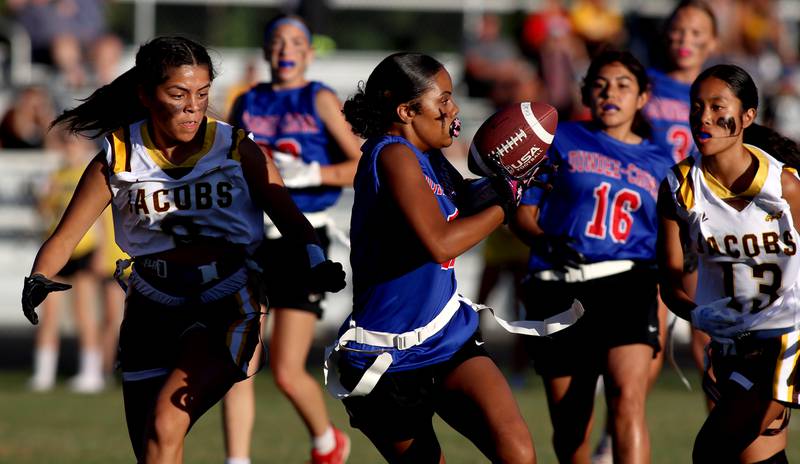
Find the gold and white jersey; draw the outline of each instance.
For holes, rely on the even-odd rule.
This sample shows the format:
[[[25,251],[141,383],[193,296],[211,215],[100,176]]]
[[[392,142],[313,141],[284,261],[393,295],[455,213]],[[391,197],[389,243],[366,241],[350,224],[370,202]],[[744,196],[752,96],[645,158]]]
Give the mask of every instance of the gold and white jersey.
[[[742,331],[797,328],[800,323],[800,292],[798,285],[800,262],[798,251],[800,236],[795,228],[789,205],[782,197],[781,173],[785,169],[790,169],[759,148],[751,145],[744,145],[758,159],[758,168],[752,184],[745,192],[737,195],[731,192],[701,166],[700,155],[690,157],[673,167],[667,177],[679,218],[687,223],[692,248],[699,254],[696,301],[699,306],[727,297],[733,297],[727,308],[734,317],[740,317]],[[751,198],[750,202],[740,211],[724,201],[736,196]]]
[[[249,189],[243,174],[238,149],[239,143],[247,136],[244,131],[207,117],[203,148],[178,165],[170,162],[156,149],[148,132],[146,121],[140,121],[109,134],[105,141],[105,154],[109,169],[109,183],[112,193],[112,207],[116,240],[120,248],[131,256],[140,256],[168,250],[195,237],[214,238],[245,246],[252,251],[263,236],[263,212],[252,202]]]

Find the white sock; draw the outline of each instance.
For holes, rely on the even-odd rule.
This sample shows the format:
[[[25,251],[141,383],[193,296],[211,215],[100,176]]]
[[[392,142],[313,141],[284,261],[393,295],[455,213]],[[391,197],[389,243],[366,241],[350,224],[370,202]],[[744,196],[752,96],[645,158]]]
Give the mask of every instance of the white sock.
[[[251,459],[248,457],[229,457],[225,459],[225,464],[251,464]]]
[[[79,376],[86,376],[94,378],[97,377],[102,377],[102,352],[98,349],[81,350],[79,364]]]
[[[58,357],[58,350],[51,348],[39,348],[35,350],[34,357],[34,366],[33,377],[38,380],[45,383],[50,383],[54,382],[56,373]]]
[[[312,439],[313,448],[318,452],[322,454],[325,454],[331,451],[335,448],[336,444],[335,436],[333,427],[330,425],[323,434]]]

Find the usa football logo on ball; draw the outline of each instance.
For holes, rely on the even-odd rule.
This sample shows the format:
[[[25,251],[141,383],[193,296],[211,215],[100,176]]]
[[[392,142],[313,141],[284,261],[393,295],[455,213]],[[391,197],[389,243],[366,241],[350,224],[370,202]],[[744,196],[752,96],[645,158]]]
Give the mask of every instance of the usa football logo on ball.
[[[534,174],[537,166],[545,159],[547,150],[553,140],[558,121],[557,111],[550,105],[538,102],[522,102],[499,110],[487,119],[480,127],[474,137],[469,151],[468,166],[473,173],[484,176],[492,176],[501,175],[515,180],[526,181]]]

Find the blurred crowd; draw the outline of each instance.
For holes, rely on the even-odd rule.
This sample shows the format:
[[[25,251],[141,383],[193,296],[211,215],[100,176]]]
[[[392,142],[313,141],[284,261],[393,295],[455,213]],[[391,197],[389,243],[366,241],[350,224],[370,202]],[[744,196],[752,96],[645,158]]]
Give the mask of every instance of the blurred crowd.
[[[562,120],[584,118],[585,110],[580,103],[578,87],[591,58],[598,51],[609,47],[630,50],[645,64],[658,67],[663,56],[663,17],[646,16],[635,10],[620,11],[613,0],[541,0],[534,11],[501,14],[468,15],[463,40],[464,92],[469,98],[486,99],[494,108],[519,100],[545,100],[558,109]],[[6,97],[0,101],[0,148],[54,148],[54,137],[47,137],[47,126],[52,117],[118,75],[124,44],[107,26],[104,0],[10,0],[6,2],[7,16],[22,26],[30,38],[32,63],[42,70],[31,86],[4,90]],[[763,96],[761,122],[794,139],[800,139],[800,126],[793,123],[800,114],[800,68],[798,64],[798,23],[781,18],[776,0],[708,0],[717,17],[720,51],[708,64],[731,62],[742,66],[754,76]]]
[[[631,50],[645,65],[658,67],[664,58],[663,17],[653,18],[632,10],[622,13],[611,0],[541,0],[539,9],[524,14],[504,16],[488,13],[477,18],[465,32],[464,61],[466,94],[471,97],[488,99],[495,108],[515,101],[528,100],[546,101],[558,109],[561,120],[586,118],[585,108],[580,103],[579,85],[590,60],[598,51],[608,48]],[[719,51],[706,65],[724,62],[738,64],[747,70],[754,78],[764,99],[761,103],[761,122],[796,140],[800,140],[800,126],[795,122],[800,114],[800,68],[798,64],[798,25],[796,21],[784,20],[779,13],[779,2],[772,0],[708,0],[708,4],[717,16]]]

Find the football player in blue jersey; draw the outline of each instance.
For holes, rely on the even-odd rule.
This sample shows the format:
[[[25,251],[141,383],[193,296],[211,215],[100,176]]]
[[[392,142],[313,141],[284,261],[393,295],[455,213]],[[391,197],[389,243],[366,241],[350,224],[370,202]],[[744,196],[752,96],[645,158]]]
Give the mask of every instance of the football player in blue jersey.
[[[673,167],[659,191],[659,262],[662,275],[662,294],[671,311],[711,336],[708,371],[703,387],[715,403],[694,442],[693,463],[722,462],[787,464],[786,448],[789,408],[800,408],[798,356],[800,305],[800,255],[796,254],[800,224],[800,183],[797,173],[798,145],[754,124],[759,100],[756,86],[747,72],[735,65],[716,65],[702,72],[691,86],[691,124],[693,137],[699,152]],[[698,251],[697,285],[687,292],[683,254],[687,247]]]
[[[38,252],[29,277],[25,278],[22,299],[23,312],[33,324],[39,322],[35,309],[50,292],[64,290],[69,287],[50,280],[66,262],[81,237],[110,203],[114,217],[116,242],[133,260],[120,336],[120,354],[126,422],[137,461],[145,463],[181,463],[185,436],[193,424],[237,382],[245,378],[260,333],[257,275],[248,264],[263,235],[263,213],[267,213],[293,241],[292,247],[308,250],[302,277],[318,291],[337,291],[345,286],[342,265],[326,260],[312,226],[297,209],[272,162],[242,130],[207,117],[210,87],[216,72],[205,47],[182,37],[159,37],[139,47],[134,67],[55,120],[71,131],[96,137],[105,135],[105,147],[87,167],[58,226]]]
[[[710,6],[703,0],[683,0],[673,10],[666,22],[665,32],[666,62],[663,69],[649,68],[648,73],[651,80],[652,97],[643,110],[653,128],[653,140],[665,148],[675,162],[679,162],[696,150],[690,129],[689,118],[690,107],[689,92],[691,84],[718,48],[716,18]],[[705,333],[692,328],[691,353],[698,371],[703,374],[705,362],[705,349],[709,339]],[[666,309],[661,305],[659,312],[661,343],[665,342]],[[687,272],[696,267],[696,255],[687,250]],[[651,381],[654,381],[660,366],[660,362],[651,369]],[[688,285],[692,285],[696,276],[692,273],[687,273]]]
[[[271,82],[258,84],[236,99],[229,120],[252,133],[255,141],[272,156],[293,199],[315,228],[325,250],[329,242],[330,227],[334,226],[325,211],[339,199],[342,187],[352,185],[360,150],[360,141],[352,132],[341,111],[341,103],[333,91],[322,83],[308,79],[305,74],[314,57],[311,32],[303,20],[295,15],[278,15],[267,24],[264,35],[264,54],[271,71]],[[306,360],[313,339],[315,322],[322,317],[322,294],[309,292],[305,282],[297,280],[290,267],[303,263],[292,257],[287,241],[271,223],[266,228],[267,238],[259,252],[261,264],[266,273],[266,296],[273,319],[269,360],[277,386],[291,402],[303,420],[312,439],[312,464],[343,463],[349,450],[349,438],[331,424],[319,384],[306,370]],[[252,380],[236,385],[223,402],[227,449],[230,463],[247,464],[255,404]]]
[[[458,105],[454,102],[452,79],[441,63],[428,55],[399,52],[384,59],[371,74],[367,82],[344,105],[345,115],[356,133],[366,138],[355,181],[355,196],[351,224],[354,309],[343,325],[335,347],[342,353],[338,365],[340,377],[329,381],[329,389],[344,401],[352,426],[361,430],[389,462],[440,463],[444,458],[431,421],[435,413],[476,445],[492,462],[535,463],[533,441],[505,378],[484,350],[478,329],[478,313],[456,293],[455,259],[498,227],[516,208],[518,192],[503,178],[478,184],[487,188],[471,199],[455,195],[460,184],[450,178],[440,149],[450,145],[457,130]]]
[[[554,432],[553,442],[559,462],[589,462],[589,438],[595,390],[599,375],[604,378],[615,462],[648,462],[650,453],[649,437],[644,414],[650,361],[660,349],[657,322],[657,285],[655,268],[656,196],[658,183],[671,165],[658,146],[649,142],[650,128],[641,111],[648,99],[648,79],[643,66],[628,52],[606,51],[593,59],[582,85],[582,101],[591,111],[592,121],[560,123],[547,159],[559,169],[545,180],[553,186],[551,191],[536,187],[526,190],[516,217],[515,228],[532,247],[528,280],[523,291],[528,316],[544,319],[576,297],[582,302],[587,313],[574,327],[547,338],[529,339],[535,370],[544,378]]]

